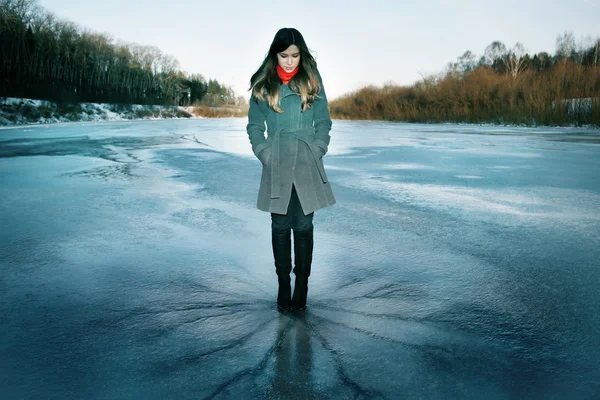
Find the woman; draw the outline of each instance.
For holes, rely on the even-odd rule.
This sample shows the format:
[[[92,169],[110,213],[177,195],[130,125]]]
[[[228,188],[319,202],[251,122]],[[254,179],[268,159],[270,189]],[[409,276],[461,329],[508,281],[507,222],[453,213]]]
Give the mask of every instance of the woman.
[[[313,249],[313,217],[316,210],[335,204],[335,199],[324,169],[322,158],[327,152],[330,140],[331,120],[324,88],[316,63],[299,31],[293,28],[283,28],[278,31],[263,62],[250,79],[251,98],[249,108],[247,129],[253,152],[263,165],[257,205],[260,210],[271,213],[272,244],[275,266],[279,284],[277,306],[280,311],[305,310]],[[290,274],[292,270],[291,251],[291,234],[292,230],[294,239],[294,273],[296,277],[293,298],[291,292]]]

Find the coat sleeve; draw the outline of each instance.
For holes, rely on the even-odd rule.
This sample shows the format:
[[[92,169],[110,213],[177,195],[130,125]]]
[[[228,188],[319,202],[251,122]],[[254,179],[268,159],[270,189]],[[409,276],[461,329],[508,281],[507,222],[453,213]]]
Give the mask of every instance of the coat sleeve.
[[[251,97],[249,102],[248,121],[246,128],[254,155],[265,165],[267,165],[270,151],[269,146],[265,138],[264,133],[266,129],[266,118],[257,101],[257,100]]]
[[[332,126],[325,89],[320,74],[318,76],[321,85],[321,89],[313,104],[314,126],[316,139],[314,143],[321,149],[322,153],[321,157],[327,153],[330,141],[330,137],[329,133]]]

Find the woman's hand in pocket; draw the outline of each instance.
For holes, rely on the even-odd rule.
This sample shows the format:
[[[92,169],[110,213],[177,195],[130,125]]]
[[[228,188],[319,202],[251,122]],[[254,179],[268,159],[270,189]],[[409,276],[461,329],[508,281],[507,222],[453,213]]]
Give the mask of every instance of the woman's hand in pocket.
[[[264,166],[268,166],[271,156],[271,148],[270,147],[263,149],[259,154],[259,158],[262,163]]]

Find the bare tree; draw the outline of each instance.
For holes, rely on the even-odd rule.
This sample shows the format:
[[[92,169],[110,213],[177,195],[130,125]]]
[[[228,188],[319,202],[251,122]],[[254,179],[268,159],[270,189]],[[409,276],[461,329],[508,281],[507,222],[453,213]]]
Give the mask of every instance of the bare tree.
[[[505,63],[507,68],[507,72],[511,75],[513,79],[516,79],[518,75],[522,70],[524,66],[525,57],[526,51],[523,45],[519,42],[517,42],[514,47],[510,50],[506,56]]]
[[[576,62],[582,65],[585,63],[594,66],[598,65],[599,60],[600,56],[600,38],[594,38],[590,35],[587,35],[578,41],[576,53]]]
[[[484,60],[487,65],[492,66],[496,60],[503,60],[505,56],[508,52],[506,46],[502,42],[498,41],[494,41],[489,45],[486,48],[484,52]]]
[[[467,72],[471,71],[475,69],[477,63],[475,54],[468,49],[462,56],[458,57],[457,64],[458,70],[462,72]]]
[[[557,36],[556,41],[556,55],[565,62],[570,57],[571,57],[576,48],[575,39],[573,33],[569,31]]]

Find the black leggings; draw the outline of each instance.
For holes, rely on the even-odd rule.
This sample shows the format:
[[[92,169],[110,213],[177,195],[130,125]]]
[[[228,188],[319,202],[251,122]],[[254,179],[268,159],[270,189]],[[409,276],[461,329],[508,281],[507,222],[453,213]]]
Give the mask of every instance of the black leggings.
[[[271,213],[272,227],[272,231],[275,233],[284,233],[289,232],[292,230],[299,232],[313,231],[313,220],[314,212],[304,216],[303,211],[294,186],[292,186],[292,191],[290,200],[287,211],[285,215]]]

